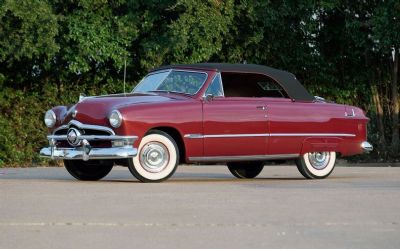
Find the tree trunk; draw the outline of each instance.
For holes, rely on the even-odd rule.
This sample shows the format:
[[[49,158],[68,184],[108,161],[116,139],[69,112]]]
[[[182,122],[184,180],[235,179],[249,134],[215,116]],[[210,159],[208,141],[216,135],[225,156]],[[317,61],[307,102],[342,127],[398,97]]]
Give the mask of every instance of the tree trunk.
[[[384,156],[386,156],[386,145],[385,132],[383,120],[384,116],[384,113],[381,101],[381,98],[378,91],[377,86],[372,83],[371,86],[372,97],[376,111],[376,118],[379,138],[378,143],[379,152],[381,152],[385,154]]]
[[[397,156],[399,147],[399,107],[398,86],[398,78],[399,56],[399,49],[395,48],[393,61],[392,76],[391,98],[392,110],[392,138],[391,145],[393,156]]]

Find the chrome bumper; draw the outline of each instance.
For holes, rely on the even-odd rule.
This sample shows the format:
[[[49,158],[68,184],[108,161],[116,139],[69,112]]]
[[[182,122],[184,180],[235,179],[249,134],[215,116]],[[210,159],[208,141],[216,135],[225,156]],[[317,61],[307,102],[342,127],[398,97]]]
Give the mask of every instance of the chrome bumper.
[[[52,159],[64,159],[71,160],[78,159],[86,161],[90,159],[120,159],[134,157],[137,155],[137,149],[130,147],[108,148],[93,148],[88,152],[81,148],[64,148],[46,147],[41,149],[40,154],[43,157],[48,157]]]
[[[86,161],[92,159],[116,159],[131,158],[137,156],[137,149],[133,148],[133,144],[137,137],[135,136],[117,136],[113,135],[109,136],[95,135],[78,136],[77,138],[80,142],[79,141],[79,146],[75,147],[67,148],[57,148],[56,145],[57,141],[67,141],[67,135],[49,135],[47,137],[49,141],[49,147],[42,148],[40,152],[40,156],[44,157],[48,157],[52,159],[61,159],[74,160],[78,159]],[[105,148],[92,148],[89,142],[94,140],[109,140],[114,145],[118,145],[113,147]]]
[[[368,153],[372,151],[373,149],[373,144],[372,146],[369,142],[365,141],[361,143],[361,147],[364,153]]]

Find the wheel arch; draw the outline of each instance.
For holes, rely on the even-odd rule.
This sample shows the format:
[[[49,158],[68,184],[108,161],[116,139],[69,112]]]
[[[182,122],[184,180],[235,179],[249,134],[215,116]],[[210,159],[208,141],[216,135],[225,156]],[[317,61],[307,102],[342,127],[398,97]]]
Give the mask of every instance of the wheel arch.
[[[157,126],[159,127],[154,127],[148,130],[145,134],[146,135],[150,134],[152,131],[157,130],[162,131],[166,133],[172,137],[175,141],[178,147],[179,153],[179,163],[183,163],[185,162],[186,154],[186,150],[184,142],[183,137],[179,131],[176,128],[168,126]]]

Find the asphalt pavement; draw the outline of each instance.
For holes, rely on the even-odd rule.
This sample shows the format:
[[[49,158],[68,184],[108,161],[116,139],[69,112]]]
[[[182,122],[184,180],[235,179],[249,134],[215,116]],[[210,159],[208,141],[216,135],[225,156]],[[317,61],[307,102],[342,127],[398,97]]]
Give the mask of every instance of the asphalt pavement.
[[[105,179],[95,182],[84,182],[75,180],[62,168],[0,168],[0,249],[109,248],[158,248],[216,248],[220,249],[251,248],[363,248],[400,248],[400,167],[337,167],[329,178],[322,180],[304,180],[294,166],[267,166],[258,178],[251,180],[235,179],[224,166],[180,166],[172,179],[162,183],[143,184],[134,179],[126,168],[116,167]]]

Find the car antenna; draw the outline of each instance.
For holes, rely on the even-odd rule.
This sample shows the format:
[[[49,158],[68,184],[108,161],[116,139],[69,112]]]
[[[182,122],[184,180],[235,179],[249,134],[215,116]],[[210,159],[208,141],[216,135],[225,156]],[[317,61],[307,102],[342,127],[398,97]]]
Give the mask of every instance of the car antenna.
[[[124,66],[124,70],[123,83],[123,88],[124,94],[126,97],[126,92],[125,88],[126,82],[126,58],[125,56]]]

